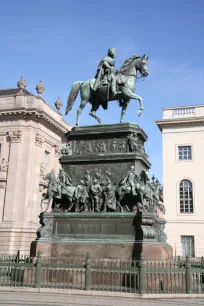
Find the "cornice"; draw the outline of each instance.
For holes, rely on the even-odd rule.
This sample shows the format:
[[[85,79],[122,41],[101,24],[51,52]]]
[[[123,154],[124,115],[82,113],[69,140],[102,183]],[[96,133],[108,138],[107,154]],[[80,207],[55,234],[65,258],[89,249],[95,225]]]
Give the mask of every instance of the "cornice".
[[[67,129],[61,125],[54,119],[44,112],[40,112],[35,109],[31,110],[27,110],[24,108],[16,110],[8,110],[4,111],[0,110],[0,121],[7,119],[4,117],[17,116],[23,116],[24,121],[28,116],[32,115],[36,117],[35,120],[37,119],[41,119],[46,121],[48,122],[63,133],[67,133],[69,130],[68,126]],[[64,125],[66,124],[68,125],[65,120],[62,120],[62,121]],[[13,120],[15,120],[14,118]]]
[[[187,125],[191,124],[204,123],[204,116],[200,117],[195,117],[181,118],[167,119],[157,120],[155,121],[161,132],[163,127],[166,127],[174,125]]]
[[[195,218],[191,220],[190,219],[186,220],[178,219],[170,219],[166,218],[166,221],[169,223],[175,224],[176,223],[180,223],[195,224],[204,224],[204,220],[196,219]]]
[[[204,107],[204,104],[197,104],[199,105],[196,104],[194,105],[189,105],[181,106],[167,107],[162,108],[162,111],[169,110],[181,109],[190,108],[199,108]]]

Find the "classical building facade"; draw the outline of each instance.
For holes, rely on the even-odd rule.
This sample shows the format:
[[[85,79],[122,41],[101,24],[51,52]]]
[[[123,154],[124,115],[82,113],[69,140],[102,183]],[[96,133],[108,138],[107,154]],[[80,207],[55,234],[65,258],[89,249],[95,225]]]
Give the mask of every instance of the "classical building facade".
[[[163,119],[156,122],[162,133],[163,151],[163,174],[164,196],[164,201],[167,213],[166,214],[167,219],[166,232],[168,236],[168,242],[174,247],[174,251],[176,255],[204,256],[204,186],[202,172],[204,168],[204,160],[203,156],[204,148],[204,105],[198,105],[196,106],[169,108],[163,109]]]
[[[26,84],[23,78],[17,83],[19,88],[0,90],[0,254],[14,254],[19,251],[23,254],[29,254],[31,241],[36,238],[36,231],[39,227],[40,202],[42,195],[46,190],[46,183],[43,179],[43,175],[54,169],[57,173],[60,165],[59,160],[62,144],[66,141],[63,135],[71,129],[70,125],[64,120],[59,110],[61,101],[56,101],[56,110],[46,103],[42,97],[44,87],[41,81],[36,88],[39,95],[33,95],[25,89]]]

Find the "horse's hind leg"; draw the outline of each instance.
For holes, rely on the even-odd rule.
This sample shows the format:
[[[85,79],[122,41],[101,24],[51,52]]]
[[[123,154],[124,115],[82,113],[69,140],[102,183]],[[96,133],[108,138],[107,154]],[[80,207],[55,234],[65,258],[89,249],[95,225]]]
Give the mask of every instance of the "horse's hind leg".
[[[80,93],[81,97],[81,102],[79,107],[77,111],[76,126],[79,126],[80,116],[81,113],[85,106],[89,100],[90,96],[90,87],[89,83],[85,82],[84,82],[81,87]]]
[[[81,113],[88,101],[85,99],[83,100],[82,98],[81,103],[77,111],[77,112],[76,126],[79,126],[80,116]]]
[[[100,118],[96,116],[96,112],[98,109],[100,105],[101,104],[92,104],[92,108],[89,114],[91,116],[96,119],[99,123],[100,125],[102,122]]]

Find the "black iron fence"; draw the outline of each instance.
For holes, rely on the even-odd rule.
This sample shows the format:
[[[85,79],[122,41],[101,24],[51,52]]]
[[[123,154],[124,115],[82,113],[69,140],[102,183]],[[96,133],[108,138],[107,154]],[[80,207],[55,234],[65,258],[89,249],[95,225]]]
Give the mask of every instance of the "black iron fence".
[[[149,293],[204,293],[204,258],[177,258],[173,260],[161,261],[145,261],[142,255],[139,261],[130,260],[106,259],[98,259],[100,260],[91,259],[91,255],[88,253],[86,259],[80,258],[67,259],[47,257],[42,257],[39,252],[37,257],[19,256],[0,256],[0,286],[24,287],[47,288],[90,290],[121,292],[140,294]]]

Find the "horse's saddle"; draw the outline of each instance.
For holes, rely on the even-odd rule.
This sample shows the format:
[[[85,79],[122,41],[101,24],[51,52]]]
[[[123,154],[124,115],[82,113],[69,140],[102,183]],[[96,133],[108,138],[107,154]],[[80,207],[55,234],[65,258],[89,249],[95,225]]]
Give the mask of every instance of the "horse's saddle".
[[[120,85],[118,86],[123,85],[125,84],[127,80],[127,76],[123,74],[120,73],[116,75],[116,81],[117,85]]]
[[[125,84],[127,80],[127,76],[123,74],[119,73],[120,74],[116,74],[116,84],[118,87]],[[104,83],[103,79],[100,85],[99,83],[98,90],[100,87],[100,89],[102,88],[107,91],[107,87],[110,86],[110,80],[106,80]],[[92,78],[90,81],[90,85],[92,90],[94,90],[94,86],[96,81],[96,78]]]

